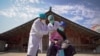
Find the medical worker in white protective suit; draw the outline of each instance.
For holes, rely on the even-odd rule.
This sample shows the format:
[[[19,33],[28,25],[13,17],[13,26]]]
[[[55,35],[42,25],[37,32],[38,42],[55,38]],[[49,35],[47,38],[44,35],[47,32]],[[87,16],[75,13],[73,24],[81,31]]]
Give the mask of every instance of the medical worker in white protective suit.
[[[44,35],[48,34],[48,28],[46,24],[46,15],[44,14],[40,14],[38,19],[35,20],[32,26],[30,33],[28,47],[27,56],[36,56],[37,50],[38,52],[39,44],[43,36]]]
[[[57,30],[60,26],[60,25],[59,21],[55,21],[54,16],[53,15],[49,15],[48,18],[49,24],[48,25],[49,35],[49,40],[50,38],[51,37],[51,33]],[[50,40],[49,41],[49,47],[51,43],[51,41]]]

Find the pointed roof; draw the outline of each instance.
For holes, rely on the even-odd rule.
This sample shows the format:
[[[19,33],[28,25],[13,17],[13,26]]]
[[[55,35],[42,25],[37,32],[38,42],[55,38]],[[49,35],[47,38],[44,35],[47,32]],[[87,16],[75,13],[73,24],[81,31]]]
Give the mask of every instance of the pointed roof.
[[[74,31],[73,32],[81,31],[82,32],[82,34],[86,34],[93,38],[95,37],[96,39],[100,39],[100,33],[98,33],[92,30],[82,26],[67,19],[67,18],[65,18],[53,12],[52,10],[52,7],[51,6],[48,12],[46,12],[47,15],[53,14],[55,18],[55,20],[58,20],[58,21],[65,21],[67,23],[68,26],[67,27],[68,30],[69,28]],[[37,18],[33,19],[28,22],[26,22],[25,24],[23,24],[15,28],[5,32],[1,34],[0,34],[0,39],[5,39],[5,40],[8,40],[9,38],[11,38],[11,37],[14,38],[14,37],[22,34],[22,36],[21,37],[28,37],[32,24],[34,21]],[[74,29],[74,28],[76,28]],[[24,34],[24,35],[23,35]],[[97,37],[97,38],[96,37]]]
[[[50,5],[49,11],[52,11],[52,7]]]
[[[57,14],[52,11],[51,6],[50,9],[46,14],[48,15],[53,14],[53,15],[58,17],[60,19],[69,23],[70,23],[76,27],[88,32],[98,35],[100,35],[100,33],[94,31],[90,29],[80,25],[67,19],[68,18],[65,18]]]

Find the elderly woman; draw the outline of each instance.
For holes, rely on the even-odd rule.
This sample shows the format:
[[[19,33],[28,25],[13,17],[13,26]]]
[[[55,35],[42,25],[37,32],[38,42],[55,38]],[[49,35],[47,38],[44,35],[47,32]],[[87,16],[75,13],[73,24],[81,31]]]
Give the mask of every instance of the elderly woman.
[[[63,40],[62,44],[61,45],[61,49],[59,53],[58,52],[58,56],[63,56],[61,55],[66,56],[72,56],[76,53],[75,49],[70,43],[65,34],[66,23],[62,21],[61,20],[60,26],[57,30],[60,35],[62,36]]]

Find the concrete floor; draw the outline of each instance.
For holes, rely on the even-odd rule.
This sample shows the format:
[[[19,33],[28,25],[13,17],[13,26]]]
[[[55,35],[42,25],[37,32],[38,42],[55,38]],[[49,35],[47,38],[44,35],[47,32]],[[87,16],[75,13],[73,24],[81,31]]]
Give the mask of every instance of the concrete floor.
[[[0,52],[0,56],[26,56],[26,53],[20,53],[10,52],[4,53],[6,52]],[[100,56],[100,54],[76,54],[73,56]],[[46,54],[44,53],[39,53],[39,55],[37,56],[46,56]]]

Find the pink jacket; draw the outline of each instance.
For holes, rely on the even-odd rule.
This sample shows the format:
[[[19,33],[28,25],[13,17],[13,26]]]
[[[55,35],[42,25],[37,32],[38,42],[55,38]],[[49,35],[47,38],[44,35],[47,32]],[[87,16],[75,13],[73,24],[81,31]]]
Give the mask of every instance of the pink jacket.
[[[50,41],[53,42],[54,42],[55,39],[59,40],[57,41],[62,41],[63,39],[60,34],[56,31],[55,31],[51,33],[50,36]]]

